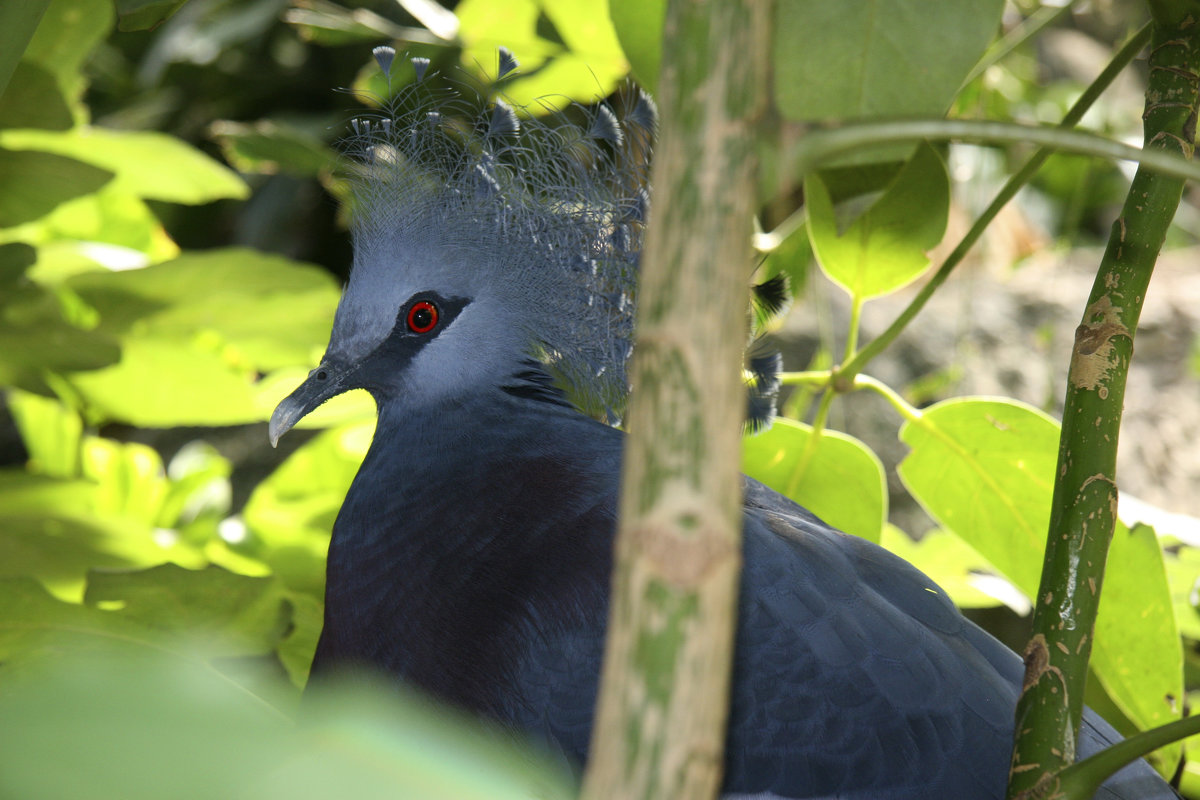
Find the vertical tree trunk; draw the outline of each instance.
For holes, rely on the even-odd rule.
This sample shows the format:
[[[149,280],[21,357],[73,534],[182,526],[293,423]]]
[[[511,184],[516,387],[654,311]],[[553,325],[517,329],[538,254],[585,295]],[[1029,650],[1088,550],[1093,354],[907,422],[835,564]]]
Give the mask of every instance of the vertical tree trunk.
[[[741,550],[740,426],[747,403],[740,372],[746,333],[753,215],[757,183],[757,128],[766,110],[769,0],[670,0],[667,11],[659,102],[661,127],[653,171],[653,198],[642,264],[638,324],[614,586],[600,700],[584,791],[586,799],[714,797],[720,783]]]

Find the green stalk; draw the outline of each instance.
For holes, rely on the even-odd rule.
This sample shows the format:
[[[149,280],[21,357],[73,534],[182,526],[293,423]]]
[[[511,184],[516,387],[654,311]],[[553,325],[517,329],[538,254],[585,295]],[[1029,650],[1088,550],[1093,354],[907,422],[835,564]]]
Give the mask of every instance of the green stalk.
[[[1181,197],[1184,180],[1151,172],[1143,163],[1134,178],[1122,212],[1115,223],[1075,339],[1069,375],[1044,569],[1035,607],[1032,638],[1025,651],[1026,675],[1017,710],[1016,738],[1008,798],[1037,796],[1053,786],[1056,773],[1074,761],[1076,733],[1080,724],[1088,663],[1107,552],[1116,520],[1117,496],[1115,465],[1126,378],[1136,326],[1155,262]],[[1200,4],[1188,2],[1183,22],[1154,21],[1144,122],[1145,150],[1190,159],[1193,153],[1200,80],[1196,70],[1200,39]]]

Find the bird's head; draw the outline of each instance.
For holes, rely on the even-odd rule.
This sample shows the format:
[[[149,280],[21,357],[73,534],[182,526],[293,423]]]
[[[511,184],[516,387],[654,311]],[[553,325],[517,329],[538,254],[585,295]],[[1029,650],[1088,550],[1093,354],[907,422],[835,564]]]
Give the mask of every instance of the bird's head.
[[[606,105],[591,109],[575,106],[546,118],[533,117],[466,87],[439,93],[428,88],[424,59],[412,59],[417,78],[378,118],[356,120],[350,141],[354,262],[322,363],[274,411],[269,432],[273,443],[311,410],[344,391],[365,387],[381,402],[427,405],[495,386],[536,357],[585,410],[619,409],[627,391],[625,364],[631,351],[634,288],[647,202],[646,170],[656,121],[652,102],[643,95],[629,97],[623,121]],[[387,73],[395,51],[378,47],[375,56]],[[500,78],[516,65],[502,50]]]

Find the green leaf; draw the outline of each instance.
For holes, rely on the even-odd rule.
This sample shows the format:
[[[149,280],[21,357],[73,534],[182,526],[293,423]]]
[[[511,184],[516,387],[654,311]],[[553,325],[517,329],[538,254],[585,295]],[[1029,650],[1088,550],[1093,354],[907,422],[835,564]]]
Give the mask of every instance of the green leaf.
[[[188,0],[117,0],[116,5],[118,17],[118,30],[125,32],[150,30],[155,28],[168,19],[185,4]]]
[[[188,570],[174,564],[164,564],[140,571],[94,571],[89,574],[83,601],[88,606],[111,609],[110,613],[172,638],[186,638],[191,647],[201,643],[206,651],[220,657],[268,654],[284,639],[292,623],[292,609],[279,582],[271,578],[240,575],[216,566],[208,566],[201,570]]]
[[[924,409],[919,420],[904,423],[899,437],[912,449],[896,469],[905,486],[938,523],[963,538],[1028,596],[1036,594],[1040,578],[1059,432],[1057,424],[1044,413],[1015,401],[966,397],[948,400]]]
[[[56,400],[16,390],[10,390],[7,394],[8,407],[29,455],[28,467],[31,472],[56,478],[75,478],[81,475],[80,460],[83,423],[79,415]]]
[[[120,191],[114,191],[107,185],[98,191],[65,202],[49,214],[32,223],[11,230],[12,237],[42,243],[48,258],[58,249],[73,247],[76,252],[75,261],[81,256],[94,263],[100,263],[115,269],[143,266],[148,262],[160,261],[177,256],[180,250],[169,238],[162,225],[141,199]],[[32,273],[39,279],[44,276],[43,266],[40,262]],[[103,247],[105,243],[117,248]],[[132,249],[133,253],[121,252]]]
[[[609,0],[612,23],[623,50],[631,65],[633,73],[639,84],[652,94],[655,90],[661,62],[663,30],[665,18],[666,0]]]
[[[95,47],[107,37],[113,25],[114,13],[112,0],[52,0],[25,51],[24,59],[41,66],[52,73],[66,96],[73,99],[82,91],[84,84],[81,68]]]
[[[67,200],[97,191],[113,178],[113,173],[70,158],[43,152],[0,149],[0,228],[10,227],[39,219]]]
[[[28,0],[21,3],[6,3],[0,6],[0,105],[2,103],[11,79],[21,57],[35,32],[39,22],[49,4],[49,0]]]
[[[170,560],[198,567],[204,562],[194,550],[177,545],[172,538],[156,542],[154,529],[128,520],[116,520],[96,514],[98,488],[89,481],[45,478],[14,471],[0,471],[0,578],[34,577],[60,597],[75,599],[80,596],[87,571],[96,567],[115,568],[144,567]]]
[[[40,65],[23,61],[18,64],[7,88],[0,97],[0,128],[39,128],[62,130],[70,128],[73,123],[71,112],[52,74]]]
[[[1200,548],[1182,546],[1177,549],[1164,555],[1166,571],[1169,581],[1174,608],[1174,615],[1177,626],[1184,636],[1194,641],[1200,641]]]
[[[333,170],[337,162],[337,154],[323,142],[283,123],[270,120],[260,120],[252,124],[218,120],[212,127],[213,136],[221,146],[227,161],[242,172],[266,174],[284,173],[303,177],[316,176]]]
[[[877,542],[887,515],[887,494],[882,464],[872,451],[859,441],[841,432],[825,430],[809,449],[813,439],[811,426],[788,419],[776,419],[769,430],[743,438],[743,468],[745,473],[802,505],[837,529]]]
[[[1139,525],[1130,530],[1118,522],[1110,548],[1095,636],[1091,666],[1123,713],[1144,730],[1176,720],[1180,715],[1178,700],[1183,694],[1183,656],[1161,549],[1152,527]],[[1155,753],[1152,758],[1162,769],[1172,770],[1180,757],[1180,745],[1176,744]]]
[[[121,354],[116,342],[106,335],[80,329],[65,320],[63,305],[53,293],[28,280],[13,267],[20,264],[8,258],[32,250],[20,244],[0,245],[0,385],[17,386],[45,394],[51,393],[44,379],[44,372],[92,369],[114,364]]]
[[[812,245],[824,272],[855,299],[864,300],[893,292],[920,276],[931,264],[926,252],[940,242],[946,227],[949,205],[949,183],[945,167],[937,153],[926,143],[922,143],[907,164],[891,182],[883,195],[864,212],[846,226],[840,226],[826,185],[818,174],[810,174],[805,181],[805,193]]]
[[[778,7],[773,29],[774,85],[776,103],[783,114],[793,120],[842,119],[887,116],[941,116],[946,112],[971,67],[977,62],[997,30],[1004,0],[965,0],[937,5],[935,25],[930,22],[931,6],[924,0],[876,0],[867,7],[838,0],[783,0]]]
[[[1036,595],[1040,582],[1043,549],[1048,526],[1060,427],[1042,412],[1011,400],[955,398],[924,409],[918,421],[905,423],[899,435],[912,449],[897,470],[906,487],[933,518],[973,546],[1029,598]],[[1097,624],[1093,666],[1118,706],[1140,725],[1147,726],[1167,712],[1163,697],[1179,697],[1179,640],[1173,620],[1170,596],[1157,548],[1144,533],[1130,536],[1119,525],[1109,560]],[[1143,669],[1140,653],[1148,659],[1162,659],[1163,665]]]
[[[484,72],[494,80],[498,48],[503,45],[512,51],[520,63],[520,71],[503,86],[503,94],[515,103],[536,111],[542,107],[536,101],[550,97],[587,102],[609,95],[629,70],[608,13],[606,0],[514,0],[501,4],[483,0],[462,0],[454,10],[460,21],[460,38],[465,44],[461,60],[471,70]],[[548,24],[553,30],[553,38],[542,35],[542,26]]]
[[[88,404],[88,413],[104,420],[120,421],[143,427],[169,427],[181,425],[219,425],[242,424],[262,420],[262,412],[257,402],[252,372],[201,341],[186,343],[164,339],[130,336],[123,340],[120,364],[99,370],[71,373],[67,379]]]
[[[297,450],[272,474],[256,486],[243,511],[243,519],[253,536],[245,549],[270,565],[290,587],[316,594],[323,588],[325,555],[334,521],[370,443],[374,427],[372,421],[326,430]]]
[[[263,371],[313,362],[327,343],[340,291],[334,278],[318,267],[247,249],[233,248],[182,255],[175,260],[138,270],[91,272],[74,276],[64,284],[100,314],[99,330],[119,337],[132,335],[159,343],[170,342],[200,350],[219,351],[227,348],[230,361]]]
[[[401,688],[362,678],[320,688],[308,699],[300,726],[206,663],[205,654],[152,653],[146,650],[102,654],[84,658],[69,650],[16,675],[6,666],[0,693],[0,796],[36,800],[95,797],[143,800],[255,797],[264,800],[307,797],[349,797],[370,800],[401,797],[407,800],[565,800],[576,795],[572,780],[562,765],[506,733],[477,723]],[[28,610],[85,626],[106,612],[76,606],[74,616],[35,604]]]
[[[243,199],[249,195],[248,187],[238,175],[181,140],[163,133],[148,131],[119,131],[96,127],[79,127],[66,132],[27,130],[0,132],[0,145],[15,150],[49,152],[91,164],[115,175],[113,190],[143,198],[189,204],[198,204],[226,198]]]

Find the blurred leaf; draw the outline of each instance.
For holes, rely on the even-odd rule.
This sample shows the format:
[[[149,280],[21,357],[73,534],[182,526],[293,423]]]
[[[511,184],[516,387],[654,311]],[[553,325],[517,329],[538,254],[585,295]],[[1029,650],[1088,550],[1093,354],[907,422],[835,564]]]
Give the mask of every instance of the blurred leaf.
[[[82,90],[84,82],[81,69],[95,47],[108,36],[113,24],[114,13],[112,0],[52,0],[24,54],[25,59],[39,65],[54,75],[63,92],[71,100]]]
[[[446,800],[564,800],[575,795],[570,775],[534,749],[514,741],[511,734],[483,726],[402,689],[366,679],[322,689],[307,703],[303,724],[296,725],[230,679],[206,666],[204,654],[107,654],[85,659],[69,651],[15,676],[6,669],[0,699],[0,795],[30,800],[96,797],[132,800],[243,798],[353,797],[357,800]],[[103,612],[76,606],[72,622],[87,624]],[[27,604],[34,615],[60,612]]]
[[[7,88],[0,97],[0,128],[39,128],[61,130],[69,129],[73,123],[72,115],[52,74],[40,65],[23,61],[18,64]]]
[[[0,229],[36,220],[70,199],[96,191],[113,178],[113,173],[76,160],[48,153],[32,151],[16,152],[0,148]]]
[[[89,435],[83,440],[82,451],[83,474],[97,483],[95,511],[103,516],[135,520],[148,528],[157,524],[161,506],[168,489],[161,458],[154,449],[139,443],[123,443]]]
[[[224,657],[271,653],[287,634],[292,621],[292,609],[279,582],[272,579],[239,575],[216,566],[208,566],[200,570],[187,570],[173,563],[137,571],[94,571],[89,574],[83,601],[88,606],[111,609],[110,613],[171,637],[186,637],[190,645],[203,644],[205,650],[215,656]]]
[[[91,481],[45,478],[14,471],[0,471],[0,578],[33,577],[59,596],[74,599],[80,596],[87,571],[96,567],[119,568],[144,567],[170,560],[196,566],[203,563],[196,552],[175,545],[173,540],[156,541],[151,528],[128,521],[101,517],[95,513],[97,488]],[[0,604],[0,628],[5,609]]]
[[[43,393],[50,391],[43,378],[46,371],[84,370],[98,368],[115,363],[121,355],[116,342],[108,336],[80,329],[64,319],[63,307],[55,295],[12,271],[0,269],[0,385],[16,386]],[[14,244],[0,246],[0,254],[14,252],[9,248],[25,248]]]
[[[1130,530],[1118,521],[1108,556],[1109,569],[1105,573],[1091,666],[1123,713],[1144,730],[1171,722],[1181,716],[1178,700],[1183,694],[1183,657],[1161,550],[1152,527],[1139,525]],[[1180,744],[1176,743],[1153,754],[1154,763],[1170,771],[1180,758]]]
[[[283,14],[285,21],[296,27],[299,35],[307,41],[326,46],[340,46],[350,44],[364,44],[378,42],[380,38],[420,41],[420,30],[401,27],[368,9],[360,8],[351,10],[325,0],[295,0],[294,5]]]
[[[88,403],[88,411],[103,420],[120,421],[144,427],[168,427],[182,425],[223,425],[248,423],[262,419],[255,400],[252,373],[231,363],[231,359],[199,342],[190,344],[156,337],[130,337],[123,339],[120,364],[99,370],[71,373],[69,382]]]
[[[334,279],[321,268],[246,249],[227,249],[186,254],[172,261],[138,270],[84,273],[69,279],[65,284],[100,314],[99,330],[118,336],[132,335],[154,341],[156,347],[168,342],[198,350],[197,340],[211,333],[210,349],[234,348],[243,366],[263,370],[309,363],[314,350],[319,353],[327,342],[340,291]]]
[[[285,124],[270,120],[260,120],[251,124],[223,121],[215,122],[212,127],[213,135],[220,145],[227,161],[240,171],[246,173],[273,174],[281,172],[298,176],[316,176],[333,170],[337,163],[338,157],[335,151],[323,142]]]
[[[256,487],[246,504],[242,517],[254,537],[247,549],[270,564],[290,587],[311,592],[323,585],[325,556],[334,520],[370,443],[374,425],[373,421],[326,430],[297,450],[273,473]]]
[[[153,29],[170,17],[188,1],[186,0],[116,0],[116,6],[118,17],[118,30],[125,32],[147,30]]]
[[[14,150],[47,152],[70,157],[99,167],[115,175],[113,190],[144,198],[188,204],[199,204],[227,198],[243,199],[249,195],[249,189],[237,174],[179,139],[162,133],[147,131],[118,131],[95,127],[81,127],[65,132],[27,130],[0,132],[0,145]]]
[[[48,257],[55,246],[72,245],[80,255],[85,251],[91,261],[119,268],[144,265],[145,261],[160,261],[177,256],[180,250],[168,237],[162,225],[141,199],[106,186],[96,192],[65,202],[49,214],[32,223],[12,229],[13,237],[35,242],[45,247]],[[130,262],[127,253],[113,259],[115,248],[103,248],[104,243],[142,255],[136,262]],[[40,262],[34,273],[39,279],[44,271]]]
[[[609,0],[611,19],[624,53],[632,66],[632,71],[639,84],[651,93],[655,92],[659,73],[666,4],[665,0]]]
[[[40,20],[49,4],[49,0],[30,0],[21,3],[13,2],[0,5],[0,107],[3,107],[10,80],[37,27]]]
[[[548,98],[564,98],[586,103],[608,96],[627,73],[628,66],[609,17],[607,0],[514,0],[501,4],[483,0],[462,0],[455,10],[460,22],[460,37],[465,45],[461,60],[471,70],[485,73],[489,79],[495,79],[499,46],[509,47],[520,63],[520,71],[502,87],[504,94],[515,103],[535,110],[541,107],[536,101]],[[547,24],[554,32],[542,35]]]
[[[879,199],[848,225],[840,225],[826,187],[818,173],[810,174],[804,181],[812,245],[823,271],[855,299],[867,299],[890,293],[912,281],[928,268],[930,261],[926,252],[940,242],[946,227],[949,205],[949,183],[945,167],[937,153],[927,144],[922,144]]]
[[[743,438],[743,470],[749,475],[807,508],[834,528],[877,542],[887,515],[887,495],[882,465],[877,456],[861,442],[841,432],[824,430],[811,451],[812,427],[787,419],[776,419],[769,430]]]
[[[79,415],[56,400],[11,389],[7,393],[8,406],[29,456],[28,468],[33,473],[60,478],[74,478],[81,475],[80,459],[83,424]]]
[[[784,0],[778,7],[773,29],[774,89],[779,110],[790,119],[799,120],[944,115],[962,83],[997,31],[1004,0],[968,0],[938,5],[936,24],[930,24],[930,6],[923,0],[876,0],[867,13],[857,4],[833,0]]]

